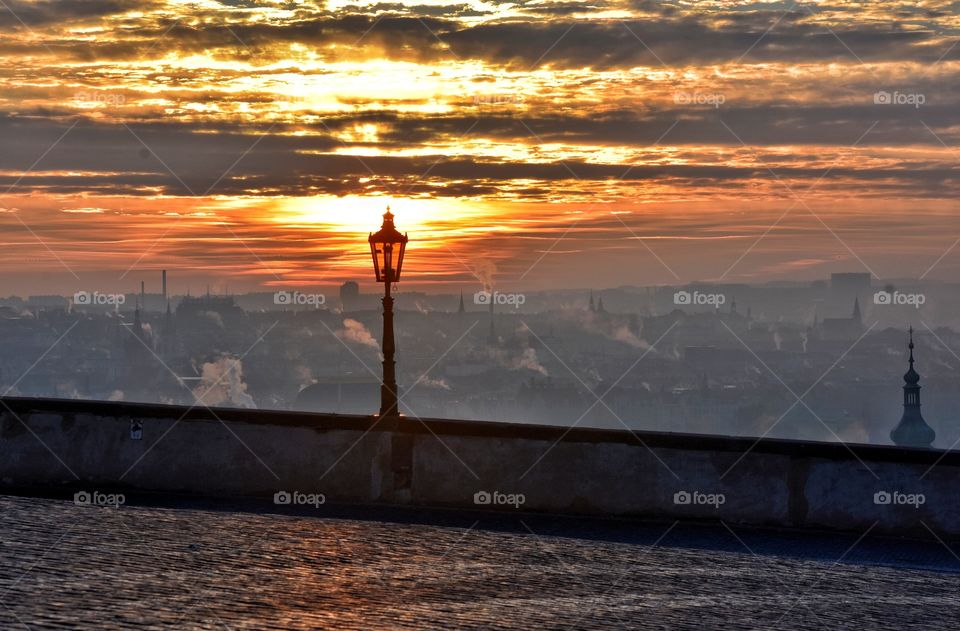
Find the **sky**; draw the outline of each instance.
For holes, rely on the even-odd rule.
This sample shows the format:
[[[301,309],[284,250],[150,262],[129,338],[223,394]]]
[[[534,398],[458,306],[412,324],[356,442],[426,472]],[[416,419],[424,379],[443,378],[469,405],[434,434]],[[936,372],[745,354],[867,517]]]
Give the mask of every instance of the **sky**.
[[[960,98],[960,2],[783,2],[607,0],[360,2],[330,1],[1,0],[0,25],[0,295],[136,290],[142,278],[157,292],[158,269],[170,269],[172,292],[269,290],[373,280],[365,236],[376,229],[388,203],[411,240],[402,285],[445,292],[491,284],[498,288],[536,289],[815,279],[839,271],[868,271],[877,279],[954,279],[960,271]]]

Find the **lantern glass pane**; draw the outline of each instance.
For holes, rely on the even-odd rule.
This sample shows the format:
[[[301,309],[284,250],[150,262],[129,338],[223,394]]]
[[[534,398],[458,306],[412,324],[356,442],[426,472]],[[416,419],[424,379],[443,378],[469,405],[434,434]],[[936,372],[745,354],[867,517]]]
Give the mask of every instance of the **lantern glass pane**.
[[[393,244],[389,243],[385,243],[383,246],[383,268],[385,276],[387,276],[386,281],[391,281],[393,276],[392,272],[393,266]]]
[[[375,276],[378,282],[381,280],[381,270],[382,268],[380,262],[382,257],[379,251],[381,245],[371,242],[370,244],[371,250],[371,254],[375,271]]]
[[[394,280],[399,281],[402,269],[403,261],[405,252],[406,242],[399,242],[399,250],[397,259],[396,270],[394,276]]]

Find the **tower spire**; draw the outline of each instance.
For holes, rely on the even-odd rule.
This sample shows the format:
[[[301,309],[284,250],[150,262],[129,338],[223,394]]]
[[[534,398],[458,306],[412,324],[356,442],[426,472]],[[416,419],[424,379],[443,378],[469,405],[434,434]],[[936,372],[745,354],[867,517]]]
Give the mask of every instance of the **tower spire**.
[[[921,412],[919,376],[915,369],[913,330],[912,325],[909,330],[909,348],[908,370],[904,375],[904,393],[903,414],[899,423],[890,435],[894,444],[901,446],[925,448],[930,446],[936,437],[935,431],[924,421]]]
[[[914,360],[913,351],[915,347],[913,339],[913,329],[912,324],[909,328],[909,342],[908,346],[909,352],[909,360],[910,368],[913,369]]]

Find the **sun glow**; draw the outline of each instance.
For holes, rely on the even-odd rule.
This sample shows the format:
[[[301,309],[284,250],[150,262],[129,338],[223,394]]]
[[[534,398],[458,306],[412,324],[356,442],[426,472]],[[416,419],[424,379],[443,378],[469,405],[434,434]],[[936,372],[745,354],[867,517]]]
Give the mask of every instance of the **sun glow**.
[[[282,200],[273,215],[273,220],[288,225],[293,224],[321,229],[328,232],[365,234],[376,231],[382,223],[383,216],[388,205],[395,216],[397,228],[401,231],[417,235],[417,239],[422,241],[438,238],[448,238],[469,232],[471,222],[483,222],[497,215],[496,210],[488,206],[470,203],[464,200],[395,198],[383,196],[376,197],[346,196],[333,197],[290,198]]]

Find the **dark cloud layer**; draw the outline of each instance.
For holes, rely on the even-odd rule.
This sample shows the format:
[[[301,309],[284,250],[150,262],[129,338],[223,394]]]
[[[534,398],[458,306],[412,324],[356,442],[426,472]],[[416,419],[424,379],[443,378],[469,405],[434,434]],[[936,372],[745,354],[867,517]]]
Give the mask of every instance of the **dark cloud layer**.
[[[82,121],[38,165],[37,172],[21,178],[15,191],[44,190],[62,193],[92,192],[120,195],[172,194],[177,195],[203,194],[216,183],[214,193],[234,195],[300,195],[375,192],[422,194],[441,197],[509,192],[511,181],[566,183],[573,188],[588,182],[622,181],[627,182],[658,181],[689,187],[742,185],[752,180],[794,179],[816,181],[828,170],[800,165],[778,165],[774,176],[760,157],[748,165],[702,164],[636,164],[594,163],[573,160],[538,162],[437,155],[407,156],[368,156],[327,153],[340,144],[334,137],[244,133],[201,134],[174,124],[125,129]],[[960,186],[960,167],[915,159],[889,168],[837,166],[826,172],[826,181],[887,182],[911,194],[941,195]],[[0,155],[0,169],[11,173],[0,178],[0,186],[12,186],[32,161],[65,132],[66,127],[41,120],[27,122],[9,118],[0,120],[0,129],[9,150]],[[547,135],[568,134],[575,127],[597,134],[598,122],[573,120],[529,122]],[[751,136],[747,122],[757,114],[743,111],[736,117],[748,142]],[[704,135],[695,128],[679,133],[698,139]],[[615,134],[615,124],[603,134]],[[553,124],[553,134],[543,130]],[[501,120],[504,131],[510,123]]]
[[[392,5],[378,5],[386,13],[366,12],[331,14],[319,11],[280,21],[256,21],[208,10],[194,10],[185,17],[127,24],[121,40],[75,41],[67,33],[53,34],[47,45],[80,58],[118,59],[136,58],[148,51],[202,52],[223,49],[240,56],[268,55],[280,43],[299,44],[315,48],[328,57],[373,54],[386,58],[423,61],[475,59],[520,70],[543,64],[564,68],[590,67],[599,70],[645,66],[683,66],[731,62],[746,56],[750,62],[857,60],[935,61],[948,51],[953,40],[939,33],[931,21],[926,29],[904,24],[848,23],[822,24],[814,14],[801,9],[698,14],[678,13],[668,5],[648,17],[625,19],[570,19],[564,16],[592,5],[566,2],[526,7],[537,15],[466,25],[462,20],[468,13],[466,6],[396,8]],[[91,0],[87,2],[44,2],[13,7],[26,24],[40,26],[126,11],[137,7],[137,3],[120,0]],[[8,51],[39,46],[34,42],[6,46]],[[0,24],[19,27],[12,15],[5,13]],[[953,50],[947,58],[960,60],[960,49]]]
[[[4,6],[0,12],[0,28],[43,27],[52,24],[68,24],[74,21],[86,21],[123,13],[134,10],[147,11],[163,4],[153,0],[35,0],[31,1],[17,0],[4,0]]]
[[[451,109],[441,113],[410,112],[390,96],[343,97],[341,113],[303,111],[302,121],[288,118],[274,125],[238,114],[242,106],[270,106],[272,94],[219,89],[215,79],[238,81],[259,64],[287,58],[286,44],[300,44],[323,59],[389,59],[421,62],[428,69],[438,62],[484,62],[484,72],[465,81],[494,83],[500,70],[563,69],[625,70],[642,66],[673,71],[663,84],[676,80],[681,70],[725,62],[841,65],[863,74],[876,72],[859,64],[920,62],[945,68],[960,55],[938,20],[950,12],[938,4],[920,11],[904,8],[895,20],[860,19],[856,12],[839,7],[760,3],[706,10],[648,0],[519,2],[508,17],[476,21],[463,19],[481,13],[460,2],[438,7],[393,3],[341,8],[289,3],[278,13],[257,13],[275,5],[248,0],[224,3],[221,10],[186,6],[181,13],[125,14],[163,6],[163,2],[123,0],[45,1],[11,3],[0,24],[24,33],[16,16],[43,36],[0,39],[0,51],[8,55],[43,49],[69,59],[87,61],[161,58],[169,53],[206,55],[208,60],[249,62],[222,69],[146,70],[141,84],[164,90],[169,104],[102,112],[84,119],[43,162],[42,170],[75,173],[58,177],[41,173],[25,177],[20,186],[72,192],[84,190],[130,194],[202,193],[240,157],[237,167],[218,186],[222,192],[240,194],[339,194],[396,188],[437,196],[543,191],[544,183],[578,180],[604,183],[631,168],[627,181],[668,181],[691,188],[728,186],[768,175],[759,156],[755,165],[714,163],[705,147],[733,151],[745,144],[760,151],[787,145],[805,156],[777,155],[787,178],[814,179],[823,171],[807,166],[851,145],[894,148],[960,146],[954,72],[906,77],[928,101],[922,106],[873,104],[873,91],[888,87],[878,75],[876,87],[835,75],[821,98],[809,96],[821,88],[794,83],[738,99],[734,92],[719,109],[665,102],[663,89],[648,101],[639,80],[626,88],[638,91],[635,106],[629,95],[607,100],[601,77],[581,72],[580,85],[531,83],[530,108],[484,108],[447,94]],[[8,74],[17,90],[0,125],[4,146],[0,167],[15,173],[31,164],[75,118],[78,111],[51,97],[43,107],[22,106],[16,98],[43,99],[43,85],[30,80],[37,67]],[[613,147],[638,154],[658,143],[691,149],[681,164],[587,163],[578,158],[464,157],[437,155],[397,156],[360,154],[452,146],[467,133],[468,138],[516,146]],[[900,156],[898,166],[838,166],[828,177],[877,182],[877,186],[923,187],[931,197],[955,185],[955,170],[934,161]],[[68,26],[93,23],[115,18],[111,35],[79,42]],[[589,18],[591,11],[628,7],[637,14],[625,20]],[[93,72],[83,64],[61,70],[66,84],[83,83]],[[364,124],[376,128],[374,140],[340,140]],[[564,99],[594,90],[599,98],[566,106]],[[263,71],[262,78],[299,72],[293,65]],[[312,78],[333,71],[321,65]]]

